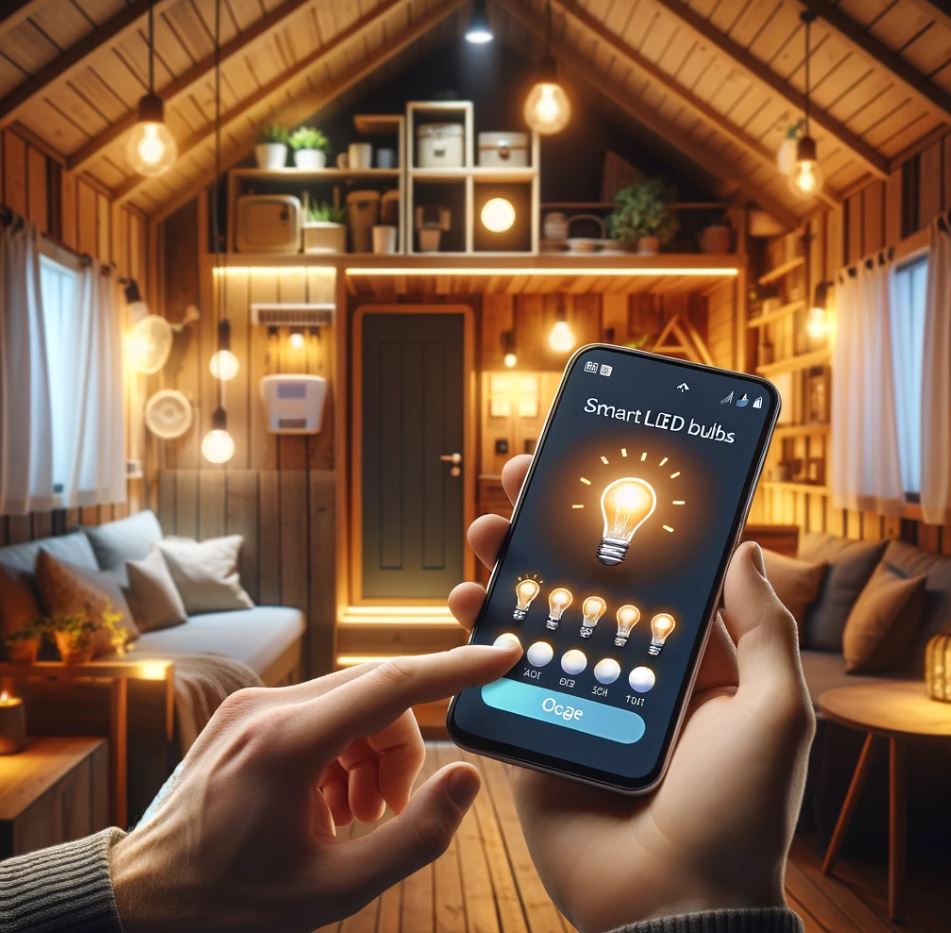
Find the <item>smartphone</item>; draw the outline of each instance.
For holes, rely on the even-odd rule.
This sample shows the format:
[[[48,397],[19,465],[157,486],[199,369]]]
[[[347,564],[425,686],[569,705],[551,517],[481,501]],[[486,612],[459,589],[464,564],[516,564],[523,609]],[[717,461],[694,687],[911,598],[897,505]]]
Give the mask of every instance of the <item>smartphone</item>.
[[[513,633],[522,645],[522,658],[508,674],[488,685],[463,691],[450,705],[447,726],[455,743],[477,753],[633,794],[651,791],[661,780],[678,733],[712,619],[716,613],[728,561],[740,537],[781,404],[776,387],[761,378],[616,346],[588,345],[569,361],[543,431],[469,642],[486,645]]]

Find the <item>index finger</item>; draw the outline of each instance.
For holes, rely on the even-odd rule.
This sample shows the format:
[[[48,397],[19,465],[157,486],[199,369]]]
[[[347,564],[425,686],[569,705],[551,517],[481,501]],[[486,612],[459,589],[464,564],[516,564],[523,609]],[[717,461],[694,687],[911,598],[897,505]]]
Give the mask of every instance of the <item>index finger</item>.
[[[517,662],[522,649],[514,643],[502,646],[465,645],[446,652],[393,659],[315,699],[297,706],[293,720],[283,723],[281,741],[289,758],[306,764],[309,771],[319,770],[338,756],[351,741],[380,733],[413,705],[440,700],[469,687],[487,683],[503,675]]]

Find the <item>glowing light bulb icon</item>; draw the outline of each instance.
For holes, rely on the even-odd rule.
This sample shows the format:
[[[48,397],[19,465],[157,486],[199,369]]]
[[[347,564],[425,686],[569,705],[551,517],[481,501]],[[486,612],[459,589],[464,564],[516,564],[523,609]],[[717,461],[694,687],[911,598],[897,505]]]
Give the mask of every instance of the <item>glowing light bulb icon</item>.
[[[649,651],[650,656],[656,656],[660,654],[668,637],[676,626],[676,619],[669,613],[663,612],[655,615],[651,620],[651,626],[652,636]]]
[[[524,578],[518,580],[515,587],[516,601],[516,607],[513,613],[513,619],[517,621],[522,621],[525,617],[533,601],[538,595],[540,588],[539,582],[533,578]]]
[[[617,634],[614,641],[615,646],[620,647],[624,647],[629,639],[631,632],[638,622],[641,614],[639,609],[635,606],[630,604],[625,604],[618,609],[616,614],[617,624]]]
[[[590,638],[599,620],[606,611],[606,604],[605,600],[598,596],[589,596],[583,602],[582,607],[583,619],[580,634],[582,638]]]
[[[601,508],[603,519],[602,537],[597,550],[598,561],[610,567],[619,564],[624,560],[634,534],[653,513],[656,506],[656,494],[652,486],[641,478],[625,477],[614,481],[604,488],[601,498]]]
[[[546,622],[546,627],[550,630],[557,630],[564,612],[571,604],[573,597],[570,591],[563,587],[559,587],[551,591],[549,598],[549,616]]]

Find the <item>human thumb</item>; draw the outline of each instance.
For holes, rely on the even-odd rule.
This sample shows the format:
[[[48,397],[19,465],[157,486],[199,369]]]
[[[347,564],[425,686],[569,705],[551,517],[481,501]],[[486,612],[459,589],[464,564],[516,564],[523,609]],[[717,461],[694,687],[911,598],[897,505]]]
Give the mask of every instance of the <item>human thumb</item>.
[[[413,795],[402,813],[379,826],[371,833],[345,843],[347,861],[352,868],[352,877],[366,892],[367,901],[442,855],[448,847],[463,818],[478,794],[481,784],[479,772],[470,764],[457,762],[444,767],[425,782]]]

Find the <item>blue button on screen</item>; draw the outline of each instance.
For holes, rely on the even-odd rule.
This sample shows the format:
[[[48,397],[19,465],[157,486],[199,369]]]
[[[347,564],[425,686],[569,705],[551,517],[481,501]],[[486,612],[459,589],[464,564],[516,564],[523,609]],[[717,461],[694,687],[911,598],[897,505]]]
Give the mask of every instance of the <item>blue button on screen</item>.
[[[641,739],[645,731],[645,724],[641,716],[632,711],[624,710],[506,678],[502,678],[481,688],[482,701],[493,708],[572,729],[604,739],[625,744],[633,744]]]

